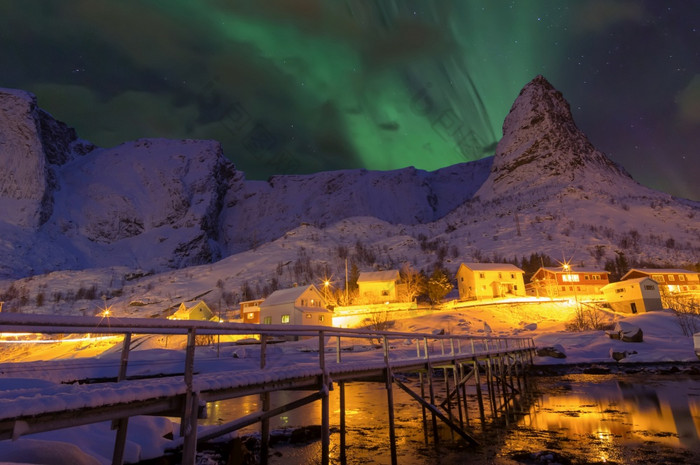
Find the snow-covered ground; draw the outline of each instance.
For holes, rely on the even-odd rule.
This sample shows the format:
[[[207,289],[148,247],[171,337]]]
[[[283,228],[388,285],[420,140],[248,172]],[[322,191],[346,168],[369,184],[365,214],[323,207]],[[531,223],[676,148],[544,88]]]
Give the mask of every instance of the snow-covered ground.
[[[576,312],[575,304],[567,301],[539,302],[524,301],[478,306],[465,306],[437,311],[425,310],[422,316],[394,321],[392,330],[404,332],[433,334],[442,331],[453,335],[533,337],[537,347],[556,346],[566,354],[566,358],[535,357],[536,365],[614,362],[610,351],[627,352],[627,357],[618,363],[662,362],[696,362],[692,337],[685,335],[674,312],[664,311],[634,315],[602,313],[601,319],[611,324],[620,323],[642,328],[644,341],[634,343],[611,339],[605,331],[570,332],[565,328]],[[68,386],[55,384],[82,377],[114,376],[119,360],[120,338],[106,338],[90,342],[80,340],[29,345],[11,342],[6,334],[0,348],[0,358],[4,361],[27,361],[27,371],[16,371],[7,363],[0,365],[0,390],[5,398],[16,396],[17,401],[26,402],[43,390]],[[15,441],[0,441],[0,457],[7,463],[37,463],[110,464],[114,434],[108,422],[22,437]],[[153,374],[157,372],[181,372],[183,364],[182,338],[177,336],[153,336],[135,340],[128,374]],[[167,418],[136,417],[130,422],[126,456],[128,462],[160,456],[172,441],[162,437],[169,432],[178,437],[178,427]],[[195,366],[199,372],[254,369],[259,363],[259,347],[235,345],[225,339],[219,347],[198,348]],[[268,355],[270,365],[290,368],[299,362],[299,370],[304,370],[303,357],[313,360],[317,355],[308,351],[317,341],[300,341],[273,345]],[[356,360],[369,359],[379,353],[368,344],[352,353]]]

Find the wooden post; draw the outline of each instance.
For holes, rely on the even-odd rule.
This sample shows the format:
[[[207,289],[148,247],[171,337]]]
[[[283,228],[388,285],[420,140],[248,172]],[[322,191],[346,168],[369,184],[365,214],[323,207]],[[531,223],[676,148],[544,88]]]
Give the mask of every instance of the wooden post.
[[[475,380],[477,396],[478,403],[480,414],[481,422],[483,427],[485,424],[485,415],[481,385],[478,359],[474,358],[473,367],[475,375]]]
[[[322,374],[320,390],[322,394],[321,400],[322,408],[322,417],[321,421],[322,429],[322,452],[322,465],[329,465],[330,440],[329,399],[329,387],[328,378],[325,361],[325,331],[319,331],[319,363]]]
[[[112,465],[122,465],[127,435],[129,417],[125,417],[117,420],[112,421],[111,428],[117,430],[113,452]],[[126,378],[128,359],[132,334],[128,332],[124,334],[123,344],[120,361],[120,367],[117,379],[118,383]]]
[[[345,384],[344,380],[339,382],[340,412],[340,461],[341,465],[345,465],[347,460],[346,455],[346,430],[345,401]]]
[[[261,420],[261,441],[260,464],[265,465],[268,463],[269,447],[269,417],[266,417]],[[266,348],[267,334],[261,334],[260,359],[260,368],[264,369],[266,365]],[[270,392],[261,393],[261,410],[266,413],[270,408]]]
[[[424,436],[425,441],[427,445],[428,439],[428,433],[427,431],[428,427],[427,422],[426,407],[421,402]],[[425,384],[423,374],[422,372],[419,372],[420,390],[421,399],[425,399]]]
[[[430,403],[431,405],[435,406],[435,397],[432,372],[432,366],[428,354],[428,348],[427,337],[424,337],[424,345],[426,356],[426,365],[428,381],[429,385]],[[436,446],[439,442],[439,437],[437,427],[437,419],[435,415],[431,409],[432,424],[435,444]]]
[[[453,363],[453,374],[455,389],[455,393],[457,401],[457,408],[460,426],[462,428],[464,428],[464,423],[462,411],[462,404],[460,396],[460,392],[459,383],[462,379],[459,375],[458,370],[458,366],[455,352],[454,339],[450,338],[451,349],[451,353],[453,356],[452,365]]]
[[[183,456],[182,461],[183,465],[194,465],[196,457],[196,447],[198,398],[194,394],[192,389],[193,381],[195,352],[196,329],[193,327],[188,329],[188,335],[185,362],[184,380],[186,385],[185,407],[183,413],[181,423],[181,435],[184,439]]]
[[[398,465],[396,445],[395,422],[393,403],[393,375],[390,364],[389,357],[389,349],[387,337],[385,334],[383,338],[385,368],[385,374],[387,394],[388,411],[389,421],[390,448],[391,452],[391,461],[392,465]]]

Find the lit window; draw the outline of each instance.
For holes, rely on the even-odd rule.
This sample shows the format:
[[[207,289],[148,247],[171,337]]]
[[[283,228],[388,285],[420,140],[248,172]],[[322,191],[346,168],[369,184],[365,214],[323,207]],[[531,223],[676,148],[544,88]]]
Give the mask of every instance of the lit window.
[[[284,324],[290,323],[290,315],[288,314],[283,314],[281,318],[281,322]]]
[[[252,312],[248,313],[247,314],[247,319],[254,319],[254,313]]]
[[[271,324],[272,322],[272,317],[270,316],[265,316],[263,322],[265,324]]]
[[[562,280],[565,282],[579,282],[579,275],[577,274],[565,274],[562,276]]]

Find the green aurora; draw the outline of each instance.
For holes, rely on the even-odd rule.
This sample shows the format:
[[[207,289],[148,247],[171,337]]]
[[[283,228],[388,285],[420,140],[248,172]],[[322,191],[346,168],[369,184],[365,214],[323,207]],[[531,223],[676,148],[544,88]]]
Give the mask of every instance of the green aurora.
[[[140,1],[53,0],[41,2],[1,2],[0,36],[7,45],[0,52],[4,87],[19,87],[35,93],[42,107],[77,129],[80,136],[102,147],[141,137],[219,139],[227,156],[250,178],[347,168],[392,169],[410,166],[429,170],[493,155],[505,116],[521,88],[537,74],[544,74],[570,101],[577,122],[598,147],[607,152],[646,185],[667,190],[671,184],[634,170],[627,159],[639,160],[640,152],[600,129],[600,111],[626,97],[635,115],[613,115],[611,119],[635,119],[647,104],[635,104],[634,83],[626,82],[625,92],[598,87],[591,98],[590,85],[611,86],[625,65],[621,53],[609,77],[601,60],[614,49],[610,34],[642,28],[654,9],[642,2],[480,1],[367,1],[277,0],[265,2],[160,0]],[[667,108],[678,93],[688,89],[697,70],[684,64],[686,73],[663,81],[669,87],[649,100]],[[660,172],[652,160],[660,158],[656,140],[668,133],[644,133],[651,138],[643,158],[655,176]],[[697,188],[676,179],[677,194],[697,198]],[[690,131],[680,123],[667,131]],[[658,76],[652,83],[643,79],[641,84],[658,87]],[[691,127],[698,109],[691,107]],[[678,155],[693,156],[680,146]]]

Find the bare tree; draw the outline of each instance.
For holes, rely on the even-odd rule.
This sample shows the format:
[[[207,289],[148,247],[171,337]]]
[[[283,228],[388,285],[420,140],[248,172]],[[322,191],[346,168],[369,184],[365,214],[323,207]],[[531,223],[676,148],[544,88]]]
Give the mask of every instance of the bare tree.
[[[407,262],[403,264],[403,265],[400,271],[401,283],[403,286],[403,291],[404,295],[400,296],[404,300],[410,302],[414,301],[417,296],[425,292],[425,288],[426,284],[424,276]]]

